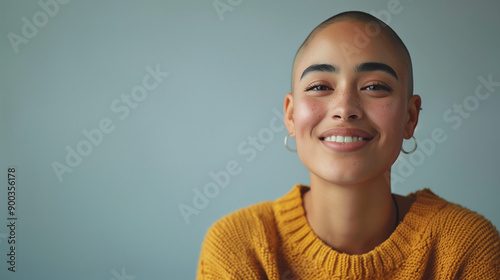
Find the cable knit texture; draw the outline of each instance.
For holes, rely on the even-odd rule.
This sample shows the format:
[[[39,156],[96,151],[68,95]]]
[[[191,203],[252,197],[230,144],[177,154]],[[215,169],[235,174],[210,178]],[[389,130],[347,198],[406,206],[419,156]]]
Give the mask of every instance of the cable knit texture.
[[[351,255],[337,252],[320,240],[311,229],[306,218],[302,201],[302,193],[309,189],[305,186],[297,185],[288,194],[274,202],[263,202],[238,211],[221,219],[210,228],[203,244],[196,279],[278,279],[282,280],[301,279],[480,279],[500,279],[500,237],[495,227],[482,216],[455,204],[443,200],[427,189],[411,194],[416,200],[403,220],[389,238],[373,250],[363,255]]]

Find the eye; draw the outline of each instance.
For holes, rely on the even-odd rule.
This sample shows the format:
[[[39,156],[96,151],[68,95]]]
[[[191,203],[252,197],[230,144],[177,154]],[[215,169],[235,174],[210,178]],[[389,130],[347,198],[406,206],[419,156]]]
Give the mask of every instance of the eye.
[[[314,85],[312,86],[311,86],[307,88],[306,87],[306,91],[322,91],[333,90],[329,87],[324,85]]]
[[[374,83],[374,84],[369,85],[363,88],[362,89],[362,90],[375,91],[385,91],[390,92],[393,90],[390,87],[383,84],[378,83]]]

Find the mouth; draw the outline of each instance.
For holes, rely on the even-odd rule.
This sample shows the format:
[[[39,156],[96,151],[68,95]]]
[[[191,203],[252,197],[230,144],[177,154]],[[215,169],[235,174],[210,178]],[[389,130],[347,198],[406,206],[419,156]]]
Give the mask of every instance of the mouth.
[[[370,141],[373,137],[371,134],[361,129],[353,128],[332,128],[334,129],[329,129],[325,131],[320,135],[319,134],[319,139],[323,141],[341,143],[352,143],[362,141]]]
[[[319,140],[328,148],[338,152],[351,152],[356,151],[364,147],[375,137],[364,130],[355,128],[334,128],[325,131],[319,136]]]
[[[320,140],[328,142],[345,143],[353,143],[361,141],[366,141],[370,139],[366,139],[360,136],[350,136],[332,135],[334,136],[321,137]]]

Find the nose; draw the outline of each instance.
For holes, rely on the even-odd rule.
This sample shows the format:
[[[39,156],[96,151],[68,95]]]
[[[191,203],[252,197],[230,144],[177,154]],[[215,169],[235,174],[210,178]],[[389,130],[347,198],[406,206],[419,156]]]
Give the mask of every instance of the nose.
[[[358,93],[347,90],[346,91],[340,92],[332,99],[332,118],[337,120],[348,121],[357,120],[363,118],[363,113],[361,103],[359,98]]]

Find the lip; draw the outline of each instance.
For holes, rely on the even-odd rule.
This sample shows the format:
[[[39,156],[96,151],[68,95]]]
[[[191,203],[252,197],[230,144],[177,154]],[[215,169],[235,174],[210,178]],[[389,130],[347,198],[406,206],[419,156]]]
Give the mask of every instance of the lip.
[[[334,151],[339,152],[353,152],[361,149],[367,145],[373,139],[373,135],[361,129],[355,128],[332,128],[334,129],[329,129],[323,132],[319,137],[320,141],[328,148]],[[324,137],[334,136],[332,135],[339,136],[355,136],[364,138],[360,141],[348,143],[340,143],[336,142],[324,141]]]
[[[333,128],[325,131],[318,137],[321,139],[331,136],[335,135],[336,136],[354,136],[361,137],[364,139],[370,140],[374,137],[371,134],[361,129],[353,128]]]

